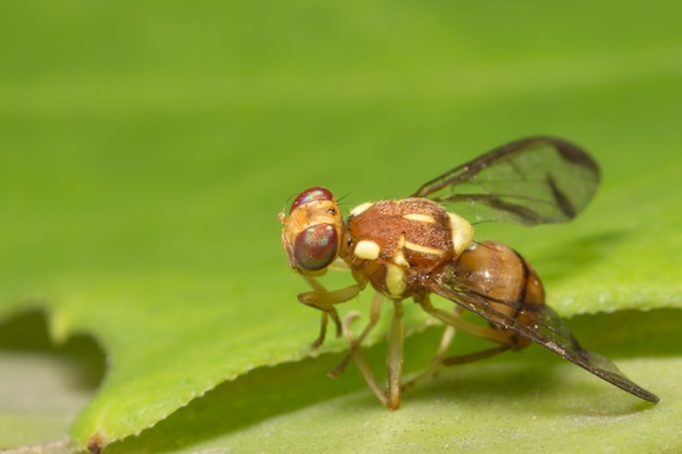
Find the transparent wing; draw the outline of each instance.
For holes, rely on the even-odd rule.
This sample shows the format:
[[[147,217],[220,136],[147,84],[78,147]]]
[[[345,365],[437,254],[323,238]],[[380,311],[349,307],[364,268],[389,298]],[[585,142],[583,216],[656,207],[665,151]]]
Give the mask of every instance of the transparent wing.
[[[610,383],[640,398],[650,402],[658,402],[659,398],[630,380],[610,361],[602,355],[583,349],[560,317],[553,309],[546,305],[517,303],[512,303],[495,300],[496,303],[502,303],[520,309],[520,313],[532,323],[522,322],[495,309],[484,296],[471,289],[448,286],[446,276],[442,282],[431,281],[428,286],[432,292],[457,304],[471,311],[496,325],[516,332],[547,348]]]
[[[445,205],[458,204],[456,210],[459,214],[469,215],[477,221],[490,220],[528,225],[563,222],[570,220],[586,207],[596,191],[600,177],[598,165],[583,149],[557,138],[539,136],[522,139],[497,148],[426,183],[415,193],[414,197],[426,197]]]

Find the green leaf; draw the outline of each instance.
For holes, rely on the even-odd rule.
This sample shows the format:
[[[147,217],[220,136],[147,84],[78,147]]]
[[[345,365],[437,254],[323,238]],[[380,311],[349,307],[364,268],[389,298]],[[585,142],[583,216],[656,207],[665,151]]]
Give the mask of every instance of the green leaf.
[[[584,316],[576,318],[571,325],[584,341],[615,358],[624,371],[664,395],[664,401],[654,406],[627,395],[537,346],[522,353],[505,355],[492,360],[443,370],[438,376],[404,395],[402,408],[396,412],[387,412],[359,380],[358,371],[350,370],[339,380],[330,383],[323,375],[341,359],[337,355],[254,371],[242,380],[225,384],[179,411],[150,431],[111,446],[111,453],[176,452],[293,452],[304,447],[321,453],[470,451],[483,452],[532,452],[536,451],[590,453],[621,449],[634,452],[666,452],[682,446],[682,434],[670,426],[682,416],[682,408],[676,403],[682,396],[676,377],[681,364],[679,327],[682,320],[682,312],[677,309],[643,314],[638,311],[625,311],[616,315]],[[408,367],[427,364],[437,342],[439,329],[410,338],[407,347]],[[374,364],[380,364],[386,347],[379,344],[368,352]],[[470,349],[472,343],[465,335],[461,340]]]
[[[7,318],[29,307],[45,308],[51,338],[58,343],[85,332],[95,338],[107,356],[107,377],[70,429],[74,445],[107,444],[135,435],[146,451],[171,451],[161,434],[168,434],[189,452],[209,443],[268,449],[268,438],[297,446],[289,431],[322,417],[335,423],[319,433],[348,440],[369,420],[364,441],[483,448],[491,430],[504,434],[529,425],[544,435],[543,420],[565,427],[546,446],[557,446],[585,425],[614,434],[655,423],[670,430],[676,414],[679,350],[662,356],[657,348],[628,353],[625,346],[638,341],[637,316],[624,319],[621,344],[612,343],[618,362],[636,380],[662,396],[662,404],[648,410],[604,384],[582,387],[574,404],[570,393],[532,394],[532,404],[516,399],[524,381],[550,391],[557,376],[584,377],[570,364],[552,366],[552,357],[516,356],[447,373],[448,386],[435,381],[413,392],[403,410],[390,415],[374,401],[357,377],[328,382],[323,373],[341,357],[326,355],[294,365],[280,364],[306,358],[318,330],[319,314],[295,302],[305,283],[287,270],[276,216],[291,196],[312,185],[324,185],[343,198],[346,209],[363,201],[408,195],[425,181],[497,145],[529,134],[550,133],[576,141],[594,153],[605,175],[597,199],[574,224],[526,229],[510,226],[477,225],[477,237],[502,239],[524,254],[543,276],[551,304],[564,316],[631,309],[682,308],[680,194],[682,87],[679,78],[682,35],[675,19],[682,14],[679,2],[663,1],[644,12],[635,1],[613,6],[579,2],[561,6],[532,1],[496,6],[420,3],[361,4],[305,2],[284,7],[270,2],[167,4],[97,4],[73,0],[56,6],[46,1],[0,5],[0,198],[0,315]],[[494,388],[508,372],[514,378],[509,395],[498,392],[477,399],[455,395],[437,399],[444,386],[481,392],[471,377],[486,377]],[[434,349],[436,333],[415,336],[415,357],[428,357]],[[640,439],[651,450],[680,443],[671,435]],[[461,407],[482,409],[466,432],[455,432],[470,411],[454,414]],[[12,435],[0,447],[45,442],[47,438]],[[342,307],[342,312],[359,309],[366,316],[370,291]],[[330,288],[350,283],[350,276],[335,272],[326,279]],[[320,353],[342,352],[345,342],[330,338]],[[417,330],[425,318],[409,309],[409,328]],[[198,411],[208,413],[201,430],[189,423]],[[602,317],[578,319],[592,330]],[[374,348],[374,364],[380,364],[384,343]],[[574,421],[576,412],[590,417],[590,424]],[[432,416],[410,412],[436,407]],[[19,393],[16,383],[0,393]],[[59,419],[70,420],[74,406]],[[62,436],[55,425],[49,437]]]

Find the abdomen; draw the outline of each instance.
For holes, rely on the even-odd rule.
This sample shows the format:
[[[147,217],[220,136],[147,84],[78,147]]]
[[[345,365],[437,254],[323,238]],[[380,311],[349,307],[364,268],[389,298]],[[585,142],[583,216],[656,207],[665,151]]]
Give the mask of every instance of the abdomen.
[[[473,245],[461,254],[454,268],[453,278],[458,287],[485,297],[493,310],[489,311],[492,320],[491,325],[510,335],[510,341],[517,350],[530,344],[531,340],[518,335],[513,331],[504,328],[504,317],[500,313],[528,324],[533,322],[527,314],[533,311],[533,305],[545,305],[545,296],[543,286],[536,272],[522,256],[504,244],[494,241],[485,241]]]

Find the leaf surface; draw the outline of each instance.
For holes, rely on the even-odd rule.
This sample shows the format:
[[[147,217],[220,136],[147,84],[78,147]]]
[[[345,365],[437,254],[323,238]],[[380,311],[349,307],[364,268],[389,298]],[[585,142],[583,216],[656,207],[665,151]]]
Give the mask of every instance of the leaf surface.
[[[682,35],[674,19],[682,15],[680,2],[662,1],[643,12],[636,1],[617,8],[584,2],[552,7],[530,0],[497,7],[494,14],[479,5],[302,3],[289,7],[262,2],[182,5],[68,1],[58,7],[46,1],[0,5],[0,51],[5,61],[0,72],[0,316],[8,318],[32,306],[45,309],[51,338],[58,343],[84,332],[94,337],[107,356],[108,371],[96,395],[77,418],[70,432],[74,444],[81,449],[93,440],[103,445],[143,433],[214,388],[228,394],[227,401],[278,409],[276,393],[261,401],[241,394],[250,392],[250,370],[305,359],[318,330],[319,314],[295,302],[305,283],[288,271],[279,240],[278,212],[302,189],[322,184],[341,197],[346,209],[368,200],[406,196],[424,182],[504,142],[537,133],[563,136],[589,149],[603,168],[603,182],[595,201],[572,224],[528,229],[510,226],[477,225],[477,238],[500,238],[521,252],[543,276],[551,304],[562,316],[682,307],[682,213],[679,208],[682,137],[678,133],[682,107],[681,59]],[[277,417],[278,430],[352,409],[357,399],[368,399],[367,409],[384,429],[402,419],[406,428],[410,406],[390,416],[364,394],[306,396],[309,380],[292,365],[283,367],[296,383]],[[623,369],[650,371],[633,377],[664,398],[660,406],[622,418],[647,422],[649,414],[673,415],[664,411],[676,395],[658,371],[679,382],[678,351],[663,358],[653,349],[638,356],[623,351]],[[231,427],[231,436],[264,440],[256,429],[269,425],[274,414],[265,411]],[[336,418],[338,433],[353,434],[362,419]],[[370,292],[341,309],[367,311]],[[344,273],[332,273],[326,281],[330,288],[351,282]],[[191,451],[197,438],[179,428],[174,434]],[[330,338],[320,353],[343,351],[344,342]],[[417,331],[424,317],[409,309],[409,328]],[[472,432],[470,446],[480,446],[486,427]],[[0,441],[2,447],[31,442],[19,436]],[[499,411],[510,398],[495,394],[492,408]],[[226,408],[208,398],[200,401],[218,414]],[[151,443],[143,449],[168,451],[168,445]],[[350,386],[328,381],[320,374],[321,387]],[[580,414],[598,409],[571,403]],[[210,418],[207,439],[219,436]],[[488,366],[501,375],[506,361]],[[545,417],[543,400],[532,414]],[[410,408],[432,405],[427,397]],[[520,401],[510,407],[518,416]],[[3,393],[19,392],[12,384]],[[340,396],[327,408],[329,396]]]

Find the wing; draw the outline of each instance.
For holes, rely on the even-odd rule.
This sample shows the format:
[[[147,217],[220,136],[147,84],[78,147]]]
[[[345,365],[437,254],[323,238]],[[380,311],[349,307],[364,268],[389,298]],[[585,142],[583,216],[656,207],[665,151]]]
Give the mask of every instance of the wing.
[[[608,382],[644,400],[654,403],[660,401],[657,396],[642,388],[630,380],[609,360],[600,354],[588,351],[582,348],[558,314],[547,305],[515,303],[511,303],[495,300],[496,303],[500,303],[519,308],[524,317],[530,319],[532,323],[524,323],[497,310],[489,303],[487,298],[471,289],[453,288],[443,284],[431,281],[427,287],[433,292],[471,311],[496,325],[516,332],[547,348]]]
[[[570,220],[586,207],[596,191],[600,177],[598,165],[585,151],[572,144],[557,138],[539,136],[522,139],[497,148],[426,183],[415,193],[414,197],[426,197],[443,204],[457,204],[458,214],[468,210],[473,219],[520,223],[526,225],[563,222]]]

